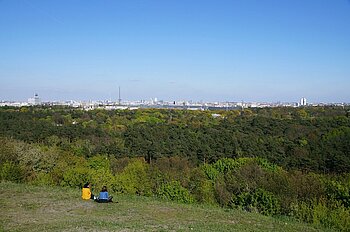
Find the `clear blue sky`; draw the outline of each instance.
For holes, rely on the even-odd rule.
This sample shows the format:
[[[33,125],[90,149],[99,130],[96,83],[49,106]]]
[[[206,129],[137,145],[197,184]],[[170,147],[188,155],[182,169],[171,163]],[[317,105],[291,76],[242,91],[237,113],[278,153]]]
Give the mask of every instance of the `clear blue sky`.
[[[113,0],[0,0],[0,100],[25,100],[37,92],[43,100],[102,100],[118,98],[118,85],[122,90],[122,99],[133,100],[155,98],[169,100],[238,101],[298,101],[302,96],[313,102],[350,102],[350,0],[344,0],[127,0],[123,1]]]

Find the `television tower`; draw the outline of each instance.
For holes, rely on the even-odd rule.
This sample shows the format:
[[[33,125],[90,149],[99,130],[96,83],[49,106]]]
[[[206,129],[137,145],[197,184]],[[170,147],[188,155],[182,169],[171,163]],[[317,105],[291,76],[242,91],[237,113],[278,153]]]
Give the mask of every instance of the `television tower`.
[[[119,92],[118,105],[121,105],[121,89],[119,85]]]

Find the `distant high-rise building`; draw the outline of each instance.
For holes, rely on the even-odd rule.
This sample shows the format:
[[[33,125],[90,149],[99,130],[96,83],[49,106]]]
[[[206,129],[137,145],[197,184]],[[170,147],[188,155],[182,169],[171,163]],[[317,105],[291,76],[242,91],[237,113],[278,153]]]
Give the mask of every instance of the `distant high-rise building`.
[[[28,101],[29,104],[32,105],[39,105],[41,104],[41,100],[38,95],[37,93],[36,93],[33,98],[29,98]]]
[[[307,102],[306,97],[305,99],[304,97],[300,99],[300,106],[306,106],[307,104]]]

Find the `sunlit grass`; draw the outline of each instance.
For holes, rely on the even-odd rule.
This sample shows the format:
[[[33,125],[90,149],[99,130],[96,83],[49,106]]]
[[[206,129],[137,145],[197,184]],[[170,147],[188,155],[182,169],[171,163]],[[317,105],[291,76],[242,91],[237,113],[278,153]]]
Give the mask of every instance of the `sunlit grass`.
[[[306,224],[299,223],[287,218],[273,218],[254,213],[250,213],[237,210],[228,210],[213,206],[180,204],[147,197],[120,195],[115,195],[114,199],[120,203],[99,204],[92,201],[83,201],[80,197],[80,189],[53,187],[41,187],[21,184],[5,183],[0,183],[0,206],[2,214],[0,221],[0,230],[9,231],[321,231]]]

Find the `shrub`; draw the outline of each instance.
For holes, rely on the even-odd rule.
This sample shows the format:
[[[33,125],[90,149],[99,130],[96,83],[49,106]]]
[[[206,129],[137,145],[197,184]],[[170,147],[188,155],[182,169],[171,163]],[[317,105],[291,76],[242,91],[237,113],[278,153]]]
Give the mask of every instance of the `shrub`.
[[[274,194],[278,199],[281,205],[281,214],[288,215],[290,212],[290,206],[292,202],[296,201],[297,197],[294,192],[295,192],[292,188],[290,182],[288,178],[288,173],[285,171],[281,171],[277,172],[265,173],[265,175],[261,183],[260,182],[260,187]]]
[[[131,160],[127,157],[119,158],[111,157],[110,160],[111,169],[113,174],[121,173],[123,171],[130,161]]]
[[[197,168],[192,171],[190,178],[189,187],[190,191],[196,200],[198,202],[210,204],[216,204],[214,187],[213,181],[206,179],[206,175],[202,169],[198,168]]]
[[[95,191],[99,192],[102,188],[103,186],[107,186],[109,190],[110,189],[114,191],[117,187],[116,186],[115,178],[110,171],[110,170],[103,169],[100,169],[96,170],[91,170],[91,177],[90,182],[91,182],[93,186]]]
[[[1,180],[16,182],[20,182],[23,180],[24,174],[22,169],[19,165],[14,163],[15,162],[7,161],[0,166],[0,176]]]
[[[107,156],[97,155],[88,159],[88,164],[89,168],[96,170],[102,169],[105,170],[109,170],[111,165],[110,166],[110,162]]]
[[[280,206],[279,202],[275,196],[271,193],[264,190],[260,188],[259,188],[252,192],[244,192],[236,196],[234,194],[231,201],[231,207],[237,207],[250,211],[255,209],[256,210],[261,213],[265,215],[275,215],[279,213],[280,211]]]
[[[336,201],[330,201],[323,199],[318,200],[314,199],[314,200],[307,202],[296,203],[292,204],[292,216],[303,221],[316,225],[320,225],[328,228],[332,228],[336,229],[340,231],[349,231],[350,225],[350,210],[344,207],[340,202]]]
[[[162,184],[167,182],[169,178],[155,166],[154,165],[150,165],[148,171],[148,175],[150,180],[151,190],[152,193],[156,193],[159,188]]]
[[[235,159],[229,158],[222,158],[212,165],[218,172],[222,173],[226,173],[230,171],[235,170],[247,165],[256,165],[260,167],[262,169],[267,172],[276,172],[281,170],[283,169],[263,158],[249,158],[245,157],[247,158],[239,158]]]
[[[313,199],[319,199],[323,196],[325,195],[325,188],[321,178],[317,175],[311,173],[309,174],[305,174],[299,171],[294,171],[296,172],[291,172],[289,176],[289,180],[291,185],[291,191],[293,191],[293,195],[295,195],[299,201],[305,201]]]
[[[188,184],[190,174],[193,167],[192,163],[186,158],[175,156],[173,157],[165,157],[157,159],[154,165],[155,166],[164,174],[165,174],[168,180],[173,180],[180,181],[181,185],[187,186]]]
[[[204,164],[201,168],[204,172],[205,173],[207,178],[210,180],[215,181],[218,175],[219,175],[219,171],[212,165]]]
[[[151,184],[150,179],[148,175],[148,167],[147,163],[143,160],[137,159],[132,159],[129,163],[125,168],[120,174],[116,176],[115,191],[132,194],[147,195],[151,195]]]
[[[82,187],[84,183],[92,181],[91,180],[91,172],[88,168],[84,167],[75,167],[68,169],[63,175],[63,179],[61,183],[62,186],[78,187],[80,188]]]
[[[184,203],[192,203],[196,201],[194,199],[186,188],[182,187],[179,181],[171,181],[173,182],[166,183],[160,186],[160,187],[157,191],[157,196],[161,197],[161,198],[179,202]]]
[[[225,182],[224,178],[221,174],[216,180],[214,187],[215,192],[215,196],[216,200],[219,204],[219,205],[224,207],[229,205],[231,198],[232,193],[231,193],[227,190],[227,186]]]
[[[270,162],[266,159],[262,158],[255,158],[256,161],[259,166],[264,170],[268,172],[273,172],[273,173],[282,171],[282,168],[277,165]]]
[[[326,184],[326,193],[328,197],[328,198],[336,200],[342,203],[345,207],[350,208],[350,184],[349,182],[345,183],[341,183],[340,181],[332,180],[328,180],[330,181],[326,181],[325,186]]]
[[[226,158],[221,158],[223,159],[219,159],[215,164],[214,162],[213,166],[217,171],[221,173],[225,173],[236,168],[238,168],[245,164],[248,160],[250,158],[241,158],[234,160],[236,159]]]
[[[53,186],[54,184],[54,182],[51,174],[49,173],[39,172],[41,173],[36,174],[35,178],[32,182],[32,184],[43,186]]]

